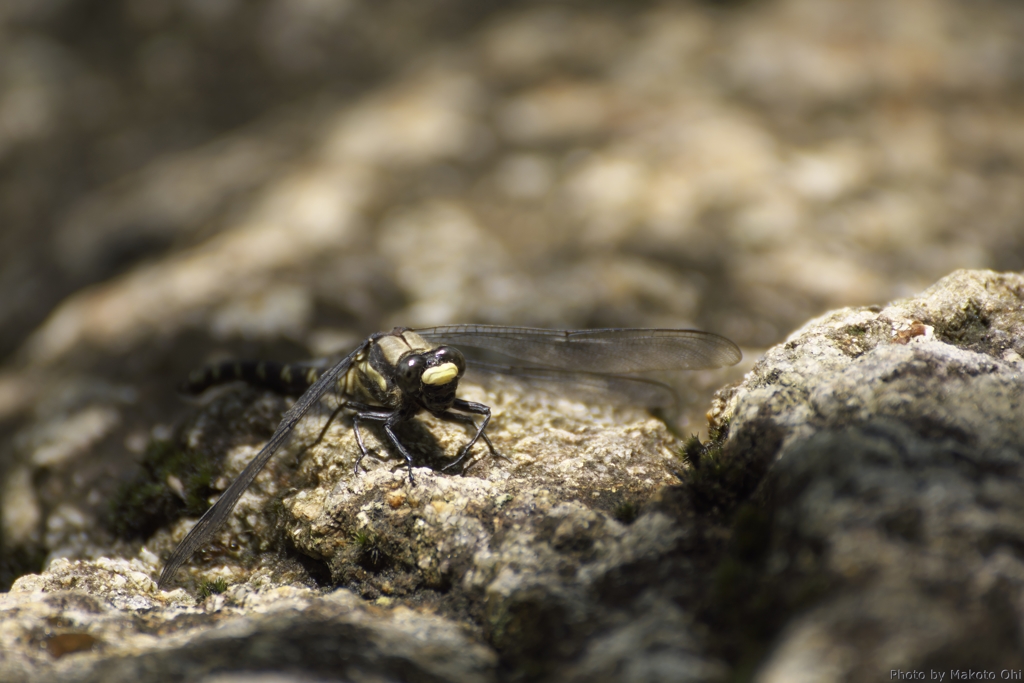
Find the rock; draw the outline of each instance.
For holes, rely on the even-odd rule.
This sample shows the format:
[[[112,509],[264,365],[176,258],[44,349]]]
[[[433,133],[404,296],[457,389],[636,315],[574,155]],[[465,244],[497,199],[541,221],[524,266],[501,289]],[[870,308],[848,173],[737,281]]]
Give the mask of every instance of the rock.
[[[847,308],[811,321],[761,358],[741,384],[719,393],[711,421],[730,432],[722,451],[768,438],[777,445],[772,468],[759,493],[758,523],[765,534],[756,551],[741,559],[736,543],[733,572],[739,585],[733,587],[739,605],[749,622],[741,632],[768,631],[772,652],[760,670],[757,681],[866,681],[887,678],[890,670],[1017,669],[1022,665],[1019,601],[1024,597],[1024,507],[1020,493],[1024,471],[1024,276],[986,271],[957,271],[918,296],[880,308]],[[734,542],[745,534],[741,518]]]
[[[460,474],[439,471],[469,436],[465,428],[423,417],[403,427],[402,437],[417,459],[412,485],[403,462],[371,427],[364,435],[372,455],[354,472],[356,445],[349,419],[341,418],[317,441],[327,415],[315,414],[296,428],[295,443],[274,458],[240,502],[226,527],[176,577],[187,590],[157,591],[153,583],[162,561],[192,524],[184,518],[154,534],[131,560],[53,561],[45,573],[22,577],[0,604],[11,615],[31,615],[8,623],[9,670],[36,681],[63,674],[74,680],[124,680],[162,673],[167,681],[248,669],[301,671],[305,675],[364,672],[390,680],[493,680],[499,659],[504,668],[534,676],[561,676],[569,662],[580,661],[577,679],[610,667],[637,680],[682,668],[687,680],[717,681],[725,669],[705,652],[690,611],[664,603],[691,590],[695,579],[685,553],[699,544],[699,533],[647,500],[676,481],[676,442],[662,423],[633,408],[589,406],[552,394],[498,381],[490,391],[468,385],[462,395],[492,405],[491,437],[503,457],[478,449]],[[283,402],[250,391],[217,396],[153,457],[168,456],[181,467],[195,466],[178,454],[226,449],[222,471],[210,481],[216,497],[255,454],[260,445],[234,445],[235,425],[264,436],[278,420]],[[53,595],[91,607],[62,617],[61,629],[38,630],[63,607],[52,607]],[[156,468],[181,496],[193,495],[189,475]],[[117,517],[145,514],[156,504],[130,497]],[[293,652],[319,651],[336,638],[352,646],[295,660]],[[611,648],[584,653],[595,634],[605,634]],[[644,651],[660,653],[649,663],[637,658]],[[123,529],[149,528],[146,521]],[[646,585],[656,575],[662,585]]]
[[[42,574],[23,576],[0,600],[0,680],[221,680],[254,672],[313,680],[342,676],[378,680],[717,681],[755,671],[757,681],[869,681],[894,671],[1015,670],[1022,667],[1019,629],[1024,569],[1016,549],[1024,546],[1022,502],[1024,276],[959,270],[918,296],[882,307],[842,309],[812,321],[765,354],[742,382],[718,392],[710,415],[712,441],[688,440],[683,464],[663,424],[631,409],[591,407],[510,384],[466,388],[466,395],[494,407],[491,436],[504,458],[480,450],[459,473],[440,470],[468,436],[462,426],[417,419],[403,433],[417,459],[411,486],[403,463],[369,430],[371,456],[356,473],[352,428],[341,418],[315,443],[326,415],[299,424],[296,442],[272,461],[214,540],[175,577],[180,589],[162,593],[152,584],[162,560],[189,528],[188,519],[162,524],[145,545],[107,545],[122,558],[54,559]],[[178,431],[171,448],[227,451],[209,487],[222,490],[260,447],[239,436],[268,433],[284,406],[283,401],[250,391],[216,396]],[[176,485],[190,496],[187,476]]]
[[[197,602],[180,591],[160,593],[139,561],[109,560],[75,563],[57,559],[43,575],[23,577],[2,600],[0,679],[14,681],[159,681],[208,680],[224,672],[303,672],[308,676],[389,681],[461,681],[475,683],[492,680],[495,658],[491,650],[470,640],[455,623],[400,607],[386,609],[372,606],[343,589],[325,593],[291,587],[237,586]]]
[[[36,608],[47,657],[16,670],[34,676],[106,665],[108,643],[136,641],[161,603],[124,572],[124,604],[103,593],[114,561],[152,578],[175,542],[266,439],[287,404],[278,397],[241,390],[186,408],[172,389],[191,369],[227,356],[295,360],[327,355],[395,325],[483,322],[560,327],[697,327],[729,336],[753,359],[791,330],[829,309],[909,295],[956,268],[1024,269],[1024,101],[1019,97],[1024,13],[1018,3],[845,1],[521,3],[437,2],[84,2],[0,2],[0,434],[0,590],[29,573],[70,601],[100,599],[119,630],[54,630],[60,610]],[[743,677],[763,664],[762,677],[854,678],[880,662],[925,661],[932,646],[960,666],[990,631],[992,648],[1012,653],[1013,619],[988,604],[1016,597],[1016,384],[1006,379],[1020,335],[960,304],[998,299],[974,273],[921,304],[896,304],[891,322],[874,309],[848,310],[791,349],[774,348],[749,382],[719,396],[709,444],[688,443],[689,468],[666,456],[677,442],[644,414],[596,410],[509,389],[470,389],[500,412],[492,427],[508,462],[481,455],[463,472],[438,472],[466,433],[426,421],[406,435],[419,444],[415,488],[386,449],[354,476],[351,437],[343,420],[309,453],[294,447],[273,460],[222,533],[177,579],[186,591],[351,591],[384,626],[395,608],[418,610],[489,652],[484,676],[531,679]],[[701,430],[711,393],[751,367],[680,377],[680,433]],[[0,651],[3,662],[33,662],[41,641],[20,631]],[[169,599],[170,620],[192,620],[193,597]],[[197,663],[210,651],[183,645],[172,656]],[[333,675],[291,669],[265,675],[320,680]],[[845,632],[889,640],[874,650]],[[124,657],[157,657],[155,643]],[[195,677],[239,679],[227,668]],[[382,664],[381,679],[406,678]]]

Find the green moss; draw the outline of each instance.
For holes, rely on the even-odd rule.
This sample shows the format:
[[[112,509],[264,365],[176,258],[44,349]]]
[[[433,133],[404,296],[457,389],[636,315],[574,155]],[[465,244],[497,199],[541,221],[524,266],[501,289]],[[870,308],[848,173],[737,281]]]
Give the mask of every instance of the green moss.
[[[352,539],[359,550],[358,562],[366,568],[374,571],[383,567],[388,559],[381,536],[371,529],[365,527],[352,532]]]
[[[614,518],[624,524],[630,524],[637,519],[639,511],[638,505],[632,501],[627,500],[621,502],[614,507],[613,514]]]
[[[715,649],[734,666],[732,681],[746,681],[751,679],[780,630],[797,613],[820,601],[835,585],[825,567],[819,562],[799,567],[790,562],[780,571],[768,571],[769,560],[774,553],[787,553],[775,537],[771,508],[745,503],[738,508],[734,516],[728,549],[713,571],[707,614],[715,635]]]
[[[774,458],[780,439],[776,433],[778,429],[767,425],[751,429],[730,439],[728,423],[709,429],[709,440],[702,444],[697,436],[691,436],[681,447],[679,457],[688,466],[677,474],[690,495],[691,504],[696,512],[713,514],[725,521],[755,492]]]
[[[757,419],[731,431],[727,424],[710,431],[710,439],[703,444],[696,436],[689,437],[680,449],[680,457],[687,467],[678,474],[693,510],[707,516],[709,525],[718,529],[729,528],[728,540],[710,574],[699,610],[711,630],[711,650],[733,667],[731,681],[747,681],[754,675],[784,624],[796,613],[819,601],[834,585],[821,561],[797,564],[791,557],[794,552],[780,536],[774,513],[775,483],[765,478],[781,447],[783,431],[769,419]]]
[[[680,451],[680,456],[683,461],[693,467],[699,467],[701,459],[705,451],[705,447],[696,434],[693,434],[684,441]]]
[[[734,518],[732,538],[732,552],[739,559],[746,562],[759,562],[765,558],[769,549],[771,534],[771,515],[762,508],[752,504],[748,503],[740,506],[736,513]]]
[[[221,594],[227,589],[228,585],[227,580],[223,577],[217,577],[211,581],[204,579],[200,581],[197,589],[197,593],[200,599],[205,599],[213,594]]]
[[[741,561],[733,556],[728,556],[719,563],[713,574],[712,587],[713,604],[720,610],[722,615],[734,615],[738,612],[748,612],[749,604],[752,596],[756,591],[756,585],[759,575],[756,566]]]
[[[510,680],[538,680],[546,678],[550,672],[553,663],[573,650],[570,622],[570,613],[565,600],[543,586],[515,589],[510,595],[489,605],[486,614],[487,639],[498,652],[503,664],[511,673]]]
[[[190,449],[180,448],[174,441],[154,439],[148,444],[141,463],[141,469],[133,479],[122,484],[112,497],[106,520],[107,527],[121,538],[144,538],[182,515],[200,515],[208,506],[208,499],[214,492],[211,485],[220,468],[219,462],[202,453]]]
[[[724,440],[719,434],[719,439],[712,438],[703,444],[695,434],[684,442],[680,452],[680,457],[687,466],[679,475],[684,486],[689,490],[695,509],[701,512],[710,512],[715,511],[726,512],[735,504],[736,494],[732,487],[734,477],[733,468],[738,466],[735,460],[724,456],[722,447]]]

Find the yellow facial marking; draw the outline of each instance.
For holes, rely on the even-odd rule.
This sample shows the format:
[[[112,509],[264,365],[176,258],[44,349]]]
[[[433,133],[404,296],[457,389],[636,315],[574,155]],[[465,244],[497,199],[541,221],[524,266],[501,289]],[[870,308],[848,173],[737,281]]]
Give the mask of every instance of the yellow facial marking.
[[[293,376],[291,367],[286,365],[282,370],[280,376],[283,381],[287,383],[292,382]]]
[[[434,386],[447,384],[458,376],[458,369],[454,363],[449,362],[435,367],[426,369],[421,376],[421,381],[425,384]]]

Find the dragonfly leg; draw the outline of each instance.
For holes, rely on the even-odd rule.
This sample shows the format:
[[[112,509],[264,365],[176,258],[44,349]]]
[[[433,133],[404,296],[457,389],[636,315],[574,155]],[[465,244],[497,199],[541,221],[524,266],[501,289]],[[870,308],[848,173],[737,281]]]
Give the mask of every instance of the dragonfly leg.
[[[394,427],[398,424],[412,418],[415,412],[399,408],[391,410],[372,409],[373,407],[350,401],[349,405],[357,410],[353,417],[353,427],[361,451],[361,455],[356,464],[356,473],[363,457],[368,454],[358,426],[360,422],[367,421],[382,422],[385,431],[393,445],[397,448],[406,461],[410,484],[414,484],[412,472],[412,466],[413,458],[395,432]]]
[[[405,459],[407,466],[410,485],[414,485],[412,466],[413,460],[411,455],[403,444],[402,444],[394,430],[394,426],[399,423],[409,419],[409,416],[401,411],[396,411],[393,415],[384,422],[384,429],[391,441],[398,449]]]
[[[494,456],[509,460],[497,450],[485,432],[487,426],[491,417],[491,412],[489,406],[456,398],[451,407],[455,410],[485,416],[482,422],[478,427],[472,416],[449,412],[442,413],[436,416],[447,421],[473,425],[477,430],[468,443],[463,446],[455,460],[441,469],[445,471],[457,466],[466,458],[470,450],[478,439],[482,438]]]
[[[349,407],[347,403],[343,403],[336,407],[332,412],[315,440],[307,446],[304,446],[295,456],[296,466],[298,463],[299,459],[303,453],[317,446],[323,439],[331,425],[343,408]],[[358,439],[358,431],[357,433],[357,441]]]
[[[377,411],[366,409],[367,407],[360,404],[353,404],[360,411],[353,414],[353,430],[360,450],[360,454],[355,463],[354,468],[354,474],[359,474],[360,466],[363,458],[369,455],[368,451],[363,440],[360,425],[361,421],[385,422],[394,416],[397,411]]]

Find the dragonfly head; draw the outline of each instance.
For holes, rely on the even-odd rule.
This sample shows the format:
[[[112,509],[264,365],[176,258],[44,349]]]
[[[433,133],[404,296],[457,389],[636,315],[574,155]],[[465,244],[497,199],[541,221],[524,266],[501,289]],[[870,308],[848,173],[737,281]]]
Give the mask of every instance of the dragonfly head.
[[[396,382],[405,395],[415,397],[430,410],[446,408],[454,400],[459,380],[465,372],[466,364],[463,354],[453,347],[441,346],[423,353],[411,354],[403,358],[396,369]]]

